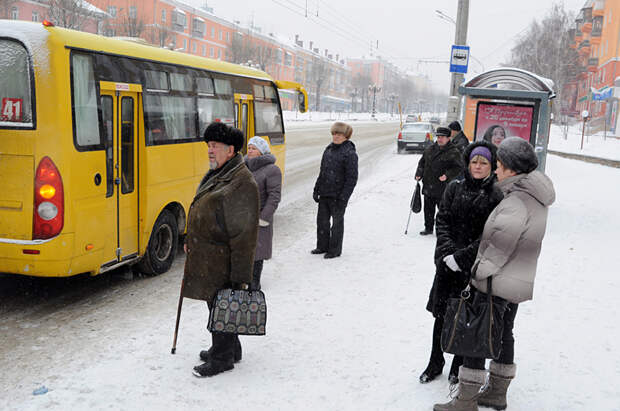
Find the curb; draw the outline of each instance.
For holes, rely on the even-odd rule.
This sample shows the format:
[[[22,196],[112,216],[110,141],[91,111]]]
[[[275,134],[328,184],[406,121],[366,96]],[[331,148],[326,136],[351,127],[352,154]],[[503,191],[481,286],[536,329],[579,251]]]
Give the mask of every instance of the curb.
[[[574,159],[586,162],[598,164],[602,165],[616,168],[620,168],[620,161],[616,160],[606,159],[598,157],[589,156],[578,154],[568,153],[551,150],[547,150],[547,153],[570,159]]]

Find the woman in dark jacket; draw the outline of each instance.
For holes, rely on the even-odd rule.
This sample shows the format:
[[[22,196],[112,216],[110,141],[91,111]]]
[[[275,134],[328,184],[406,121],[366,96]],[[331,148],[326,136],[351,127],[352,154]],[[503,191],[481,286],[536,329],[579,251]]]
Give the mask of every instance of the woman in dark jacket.
[[[260,280],[262,272],[264,260],[270,259],[272,255],[273,225],[273,217],[281,198],[282,173],[279,167],[275,165],[276,160],[275,156],[271,154],[269,144],[262,137],[254,136],[248,142],[248,148],[245,160],[246,165],[253,175],[258,186],[260,202],[260,211],[259,226],[253,273],[252,289],[257,290],[261,290]]]
[[[463,154],[463,162],[468,165],[464,170],[464,179],[452,181],[447,187],[439,207],[436,224],[437,240],[435,254],[436,273],[426,309],[431,312],[435,318],[431,356],[428,366],[420,377],[420,382],[425,383],[433,380],[442,372],[444,361],[440,343],[441,332],[448,298],[457,297],[469,281],[471,268],[475,259],[484,225],[488,216],[502,198],[501,191],[495,187],[496,148],[485,140],[468,145]],[[448,379],[453,383],[458,381],[458,368],[462,363],[462,358],[454,356]]]
[[[326,147],[321,160],[320,172],[315,184],[313,192],[313,199],[318,203],[317,224],[317,247],[310,252],[314,254],[325,254],[324,258],[334,258],[341,255],[344,230],[344,216],[347,204],[357,182],[358,176],[358,158],[354,144],[350,140],[353,130],[351,126],[342,122],[335,122],[331,128],[333,142]],[[330,219],[332,220],[330,228]]]

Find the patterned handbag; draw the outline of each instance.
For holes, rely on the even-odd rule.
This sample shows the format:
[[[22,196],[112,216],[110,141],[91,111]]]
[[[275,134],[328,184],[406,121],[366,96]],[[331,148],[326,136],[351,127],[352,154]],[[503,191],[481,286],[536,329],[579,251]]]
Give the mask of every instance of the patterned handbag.
[[[256,291],[240,290],[227,288],[218,291],[214,299],[210,313],[207,328],[210,332],[215,332],[232,333],[242,335],[265,335],[267,310],[264,293],[260,290]]]

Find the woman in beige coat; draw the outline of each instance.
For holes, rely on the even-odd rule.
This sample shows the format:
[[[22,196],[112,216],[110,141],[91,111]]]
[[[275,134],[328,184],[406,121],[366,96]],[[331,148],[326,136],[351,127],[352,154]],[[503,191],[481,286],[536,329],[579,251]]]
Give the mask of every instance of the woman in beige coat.
[[[498,359],[491,361],[489,383],[486,391],[480,395],[480,390],[485,383],[486,378],[485,359],[465,357],[459,373],[459,391],[457,396],[447,404],[435,404],[434,411],[461,410],[478,410],[478,404],[500,410],[507,408],[506,397],[508,386],[515,375],[513,325],[519,303],[532,299],[537,262],[546,228],[548,208],[555,200],[555,192],[551,180],[544,174],[536,170],[538,163],[533,147],[525,140],[518,137],[506,138],[499,146],[497,153],[497,168],[498,186],[505,196],[488,218],[483,231],[477,257],[472,270],[472,289],[477,298],[485,298],[487,277],[492,277],[493,295],[507,302],[502,339],[502,348]]]

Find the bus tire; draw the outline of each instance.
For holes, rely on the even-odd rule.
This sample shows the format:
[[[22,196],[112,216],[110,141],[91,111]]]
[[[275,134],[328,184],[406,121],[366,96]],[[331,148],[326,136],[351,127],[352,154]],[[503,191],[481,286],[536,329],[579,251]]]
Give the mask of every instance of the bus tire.
[[[145,253],[138,265],[138,270],[147,275],[158,275],[167,272],[171,267],[177,252],[178,240],[178,224],[173,214],[168,210],[163,210],[155,221]]]

